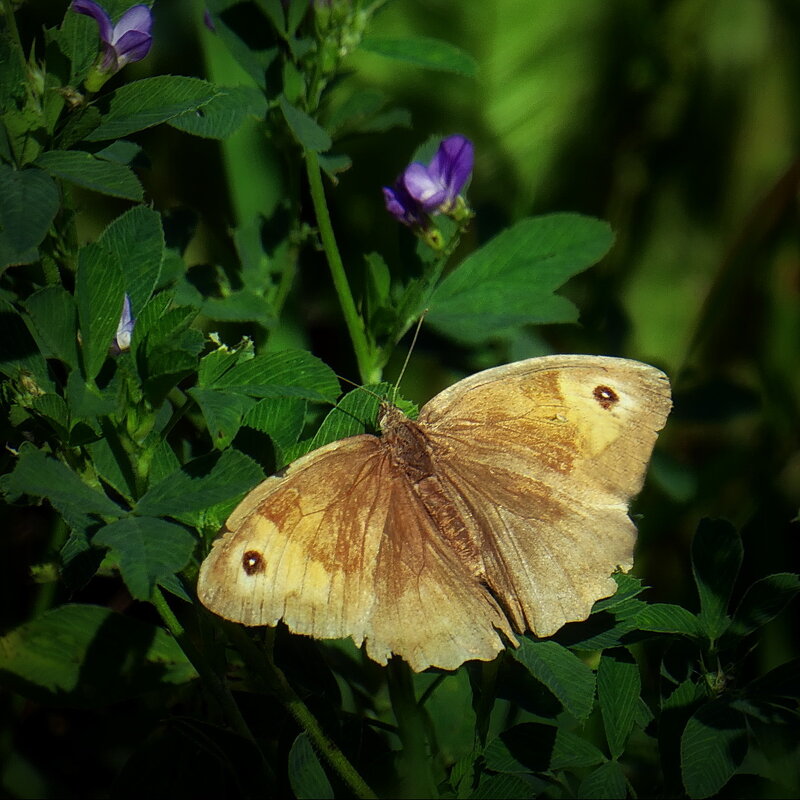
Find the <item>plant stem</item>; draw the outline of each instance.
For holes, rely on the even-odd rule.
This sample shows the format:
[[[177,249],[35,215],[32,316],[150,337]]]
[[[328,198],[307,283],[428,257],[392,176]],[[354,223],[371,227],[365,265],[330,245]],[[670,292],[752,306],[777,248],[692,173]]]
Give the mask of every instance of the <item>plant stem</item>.
[[[340,749],[324,732],[318,721],[292,687],[283,672],[272,661],[267,658],[239,625],[229,624],[226,629],[234,645],[239,652],[252,673],[263,678],[267,688],[278,697],[298,724],[308,735],[316,751],[322,755],[350,789],[355,797],[369,799],[378,798]]]
[[[361,379],[365,384],[379,382],[381,377],[380,370],[375,364],[367,338],[363,322],[357,310],[347,279],[342,260],[336,242],[327,206],[319,163],[316,152],[306,151],[305,156],[311,195],[323,248],[325,252],[334,284],[354,349]]]
[[[175,639],[190,662],[197,671],[205,685],[218,702],[233,728],[251,743],[259,757],[265,777],[271,776],[271,771],[257,742],[227,686],[210,666],[191,640],[167,603],[159,587],[154,587],[152,601],[169,631]]]

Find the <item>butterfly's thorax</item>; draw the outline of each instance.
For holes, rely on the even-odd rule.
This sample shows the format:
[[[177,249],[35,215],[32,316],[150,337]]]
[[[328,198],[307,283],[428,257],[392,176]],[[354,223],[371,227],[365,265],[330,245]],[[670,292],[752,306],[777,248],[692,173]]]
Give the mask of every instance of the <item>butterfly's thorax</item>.
[[[388,448],[391,460],[394,466],[404,472],[412,483],[415,484],[433,474],[434,470],[429,447],[421,427],[395,407],[386,405],[382,409],[380,420],[382,439]]]
[[[389,450],[389,457],[394,468],[404,473],[412,488],[423,504],[443,536],[474,575],[481,572],[481,561],[478,544],[470,532],[470,527],[450,494],[437,475],[430,445],[422,427],[393,406],[383,405],[379,422],[383,441]]]

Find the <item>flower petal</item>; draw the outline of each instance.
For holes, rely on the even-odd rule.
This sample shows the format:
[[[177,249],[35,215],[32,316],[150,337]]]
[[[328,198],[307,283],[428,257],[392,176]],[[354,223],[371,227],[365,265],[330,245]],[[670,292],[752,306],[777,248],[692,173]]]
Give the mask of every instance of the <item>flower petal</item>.
[[[393,187],[383,187],[382,191],[384,195],[386,209],[402,223],[408,225],[412,225],[421,223],[421,208],[398,181]]]
[[[147,33],[136,31],[129,31],[120,38],[114,46],[117,53],[119,63],[118,69],[122,67],[125,63],[138,61],[144,58],[148,53],[152,44],[152,37]]]
[[[135,5],[126,11],[114,27],[112,41],[116,47],[124,35],[131,31],[136,31],[150,36],[152,28],[152,14],[149,8],[144,5]]]
[[[96,21],[98,25],[100,38],[105,43],[111,43],[112,39],[112,25],[110,17],[104,9],[92,0],[72,0],[71,9],[77,13],[93,17]]]
[[[402,176],[402,182],[409,195],[416,200],[427,212],[439,206],[447,197],[447,189],[443,183],[434,179],[429,169],[422,164],[415,162],[407,167]]]
[[[106,73],[114,73],[118,71],[120,67],[118,61],[116,49],[109,42],[101,41],[101,50],[103,55],[101,65],[102,71]]]
[[[474,149],[471,141],[462,135],[454,135],[443,140],[428,168],[432,178],[447,188],[446,200],[451,203],[459,194],[469,178],[472,171],[474,159]]]

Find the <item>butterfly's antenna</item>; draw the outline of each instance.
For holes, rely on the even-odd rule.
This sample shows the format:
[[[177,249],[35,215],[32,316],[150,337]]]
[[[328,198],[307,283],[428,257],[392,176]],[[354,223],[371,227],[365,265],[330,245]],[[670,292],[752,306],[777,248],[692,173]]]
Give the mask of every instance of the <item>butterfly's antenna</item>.
[[[362,385],[355,382],[343,376],[337,374],[336,377],[340,380],[354,387],[371,395],[382,402],[386,399],[376,393]],[[339,405],[334,404],[335,408]]]
[[[410,360],[411,355],[413,351],[423,322],[426,314],[428,313],[428,309],[425,309],[421,314],[419,319],[410,345],[404,362],[398,377],[395,383],[392,402],[395,406],[400,383],[403,377]]]

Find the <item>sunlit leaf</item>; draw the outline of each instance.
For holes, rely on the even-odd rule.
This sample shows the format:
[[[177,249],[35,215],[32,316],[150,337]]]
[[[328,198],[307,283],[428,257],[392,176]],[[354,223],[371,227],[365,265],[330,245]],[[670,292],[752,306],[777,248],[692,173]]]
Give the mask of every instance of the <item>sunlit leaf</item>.
[[[152,486],[137,503],[136,510],[140,515],[174,515],[201,510],[242,494],[250,489],[264,477],[263,472],[252,459],[233,449],[228,449],[217,458],[203,457],[190,462],[178,471]]]
[[[125,84],[113,92],[108,99],[109,106],[99,125],[86,136],[87,141],[99,141],[124,137],[131,133],[165,122],[181,114],[201,108],[216,96],[217,91],[213,85],[197,78],[178,76],[160,75]]]
[[[121,264],[116,254],[100,243],[90,243],[81,248],[78,255],[75,295],[82,339],[83,363],[86,379],[93,380],[105,361],[115,336],[123,308],[124,284]]]
[[[534,641],[524,638],[519,649],[512,651],[515,658],[523,664],[537,680],[541,681],[556,697],[568,712],[578,719],[585,719],[591,711],[594,703],[595,675],[580,659],[567,649],[552,641]]]
[[[430,309],[426,322],[452,338],[471,343],[484,341],[520,325],[576,321],[578,311],[567,299],[553,293],[569,278],[596,263],[611,247],[613,236],[607,223],[575,214],[553,214],[524,220],[504,231],[471,254],[439,284],[424,304]]]
[[[597,672],[597,694],[607,740],[612,758],[619,758],[623,752],[629,735],[633,727],[641,689],[641,682],[638,665],[630,653],[621,647],[603,653]]]
[[[143,200],[143,189],[133,171],[125,165],[98,158],[88,152],[78,151],[53,151],[42,153],[35,163],[46,170],[52,175],[79,186],[108,195],[136,201]]]

